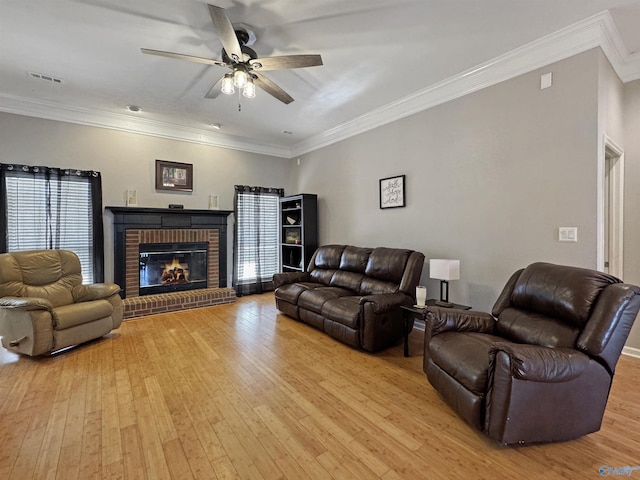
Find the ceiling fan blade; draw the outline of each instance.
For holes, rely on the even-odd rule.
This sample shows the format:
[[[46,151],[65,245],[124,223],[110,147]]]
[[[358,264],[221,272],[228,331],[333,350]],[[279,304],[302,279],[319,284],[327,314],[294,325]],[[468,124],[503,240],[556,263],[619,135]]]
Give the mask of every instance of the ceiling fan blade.
[[[255,72],[251,72],[254,78],[255,85],[259,87],[266,92],[287,105],[295,100],[281,88],[270,80],[263,76]]]
[[[151,49],[141,48],[142,53],[172,58],[210,65],[215,65],[219,66],[228,67],[228,65],[221,61],[209,59],[193,56],[163,51],[155,50]]]
[[[252,67],[261,71],[298,68],[310,67],[323,65],[321,55],[310,54],[308,55],[290,55],[270,57],[254,59],[249,62]]]
[[[242,61],[243,56],[240,45],[236,36],[234,28],[226,12],[223,8],[208,4],[210,15],[213,21],[214,27],[220,39],[224,49],[229,57],[236,61]]]
[[[213,99],[215,98],[222,93],[221,91],[221,87],[222,79],[225,77],[223,76],[214,84],[205,96],[205,98]]]

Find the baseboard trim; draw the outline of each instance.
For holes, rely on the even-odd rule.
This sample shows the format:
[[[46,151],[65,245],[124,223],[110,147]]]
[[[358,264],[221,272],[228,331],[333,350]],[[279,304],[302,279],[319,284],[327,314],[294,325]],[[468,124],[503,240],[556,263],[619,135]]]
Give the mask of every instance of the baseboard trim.
[[[630,357],[640,358],[640,350],[639,348],[629,347],[624,347],[622,353],[625,355],[632,356]]]

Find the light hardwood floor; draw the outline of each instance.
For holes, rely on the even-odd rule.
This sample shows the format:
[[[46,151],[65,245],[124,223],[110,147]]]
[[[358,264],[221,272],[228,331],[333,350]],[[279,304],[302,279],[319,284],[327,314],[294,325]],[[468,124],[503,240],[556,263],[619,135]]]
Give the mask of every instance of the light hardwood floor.
[[[625,356],[620,360],[602,431],[571,442],[516,448],[500,447],[466,425],[444,404],[422,373],[422,335],[418,330],[411,333],[411,357],[403,358],[401,345],[373,355],[344,346],[319,331],[277,313],[272,294],[241,298],[234,304],[152,316],[128,321],[107,337],[50,357],[38,359],[19,357],[0,348],[0,479],[88,479],[92,478],[157,479],[385,479],[567,479],[600,478],[599,467],[640,466],[640,360]],[[640,470],[631,470],[631,478],[640,476]]]

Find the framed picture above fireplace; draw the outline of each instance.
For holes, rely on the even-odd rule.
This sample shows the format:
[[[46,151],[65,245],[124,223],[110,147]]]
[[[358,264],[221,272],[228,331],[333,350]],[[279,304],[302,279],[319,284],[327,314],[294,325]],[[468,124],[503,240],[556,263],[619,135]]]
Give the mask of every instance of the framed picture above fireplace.
[[[180,191],[189,192],[193,192],[193,165],[185,163],[173,162],[161,160],[156,160],[156,190]]]

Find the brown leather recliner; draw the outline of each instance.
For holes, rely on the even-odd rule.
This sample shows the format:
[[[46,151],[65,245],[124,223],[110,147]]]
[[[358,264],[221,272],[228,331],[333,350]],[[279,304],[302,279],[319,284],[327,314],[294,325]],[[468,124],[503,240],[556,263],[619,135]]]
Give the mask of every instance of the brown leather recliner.
[[[120,326],[123,314],[122,302],[119,295],[120,287],[115,284],[104,284],[82,285],[81,263],[75,253],[63,250],[35,250],[0,254],[0,333],[3,347],[15,352],[32,356],[40,355],[100,337]]]
[[[603,273],[586,269],[542,263],[536,263],[515,273],[509,280],[492,310],[492,314],[441,308],[430,309],[425,336],[424,362],[423,367],[429,381],[453,409],[467,422],[501,444],[519,444],[568,440],[600,430],[616,364],[640,307],[640,288]]]

